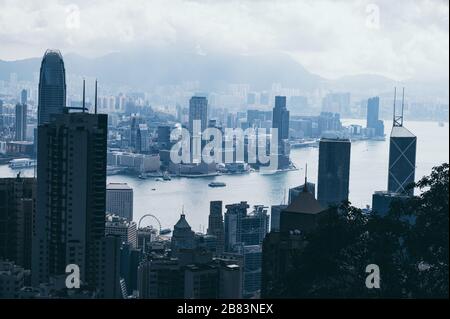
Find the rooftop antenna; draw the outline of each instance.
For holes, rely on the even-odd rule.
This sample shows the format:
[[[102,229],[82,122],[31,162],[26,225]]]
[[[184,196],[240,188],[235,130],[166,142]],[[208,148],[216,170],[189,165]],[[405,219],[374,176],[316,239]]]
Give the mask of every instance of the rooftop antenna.
[[[95,114],[97,114],[97,80],[96,78],[95,85],[95,104],[94,102],[95,108],[94,108],[95,110]]]
[[[303,190],[303,192],[308,192],[307,175],[307,162],[305,165],[305,182]]]
[[[405,89],[403,86],[402,95],[402,101],[401,116],[401,126],[403,125],[403,121],[404,105],[404,99],[405,93]]]
[[[393,124],[395,127],[396,115],[396,86],[394,89],[394,94],[393,109]]]
[[[82,111],[84,114],[85,110],[85,80],[83,77],[83,91],[82,106]]]
[[[403,126],[403,116],[404,98],[404,88],[403,91],[403,95],[402,106],[401,115],[399,116],[396,115],[396,89],[395,87],[394,98],[394,107],[393,122],[393,126],[395,127],[399,127]]]

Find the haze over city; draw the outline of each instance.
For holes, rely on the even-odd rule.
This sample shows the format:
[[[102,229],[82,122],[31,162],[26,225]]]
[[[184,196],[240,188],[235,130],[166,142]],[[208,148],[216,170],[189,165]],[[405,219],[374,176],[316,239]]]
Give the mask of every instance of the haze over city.
[[[217,0],[132,1],[0,0],[0,299],[123,299],[167,299],[167,303],[145,303],[152,309],[160,307],[168,314],[217,314],[220,308],[210,299],[220,299],[221,314],[285,314],[289,307],[280,306],[281,299],[298,311],[297,299],[448,298],[449,90],[449,2],[444,0],[317,1]]]
[[[43,51],[49,47],[59,48],[64,54],[74,53],[89,57],[98,57],[112,52],[160,48],[203,55],[218,54],[239,54],[244,55],[286,53],[309,70],[323,77],[332,78],[358,74],[378,74],[398,80],[448,81],[448,54],[449,50],[448,17],[448,1],[443,0],[399,1],[245,1],[129,1],[60,1],[52,0],[38,1],[24,1],[2,0],[0,4],[0,41],[2,45],[0,59],[9,61],[41,56]]]

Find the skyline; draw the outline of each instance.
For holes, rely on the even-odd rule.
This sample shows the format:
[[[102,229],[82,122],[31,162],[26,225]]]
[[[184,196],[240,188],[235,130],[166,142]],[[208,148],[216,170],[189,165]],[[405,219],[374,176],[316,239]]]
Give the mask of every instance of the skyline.
[[[448,0],[418,0],[414,2],[311,0],[294,1],[206,0],[131,0],[126,3],[117,0],[79,1],[61,0],[24,1],[0,0],[0,41],[6,49],[0,53],[0,299],[178,299],[174,309],[158,304],[167,313],[275,314],[279,299],[393,299],[448,298],[449,149],[448,119],[448,60]],[[18,59],[42,48],[43,57],[5,62],[1,58],[10,54]],[[213,309],[208,299],[224,299]]]
[[[386,1],[356,1],[348,2],[316,1],[273,3],[267,1],[249,2],[229,2],[175,1],[168,4],[161,1],[142,2],[137,0],[131,5],[118,2],[102,1],[90,5],[83,1],[64,1],[48,0],[38,5],[24,1],[18,2],[2,0],[0,4],[3,9],[0,15],[0,39],[3,44],[0,60],[13,60],[40,56],[47,47],[59,47],[64,54],[73,53],[89,57],[99,57],[109,53],[142,50],[167,49],[176,52],[189,52],[204,56],[220,53],[244,55],[263,54],[286,54],[311,71],[323,77],[333,79],[343,76],[361,74],[378,74],[398,80],[419,79],[426,81],[448,81],[448,54],[449,50],[448,33],[448,2],[438,0],[409,2],[403,1],[393,4]],[[12,23],[11,19],[22,23]]]

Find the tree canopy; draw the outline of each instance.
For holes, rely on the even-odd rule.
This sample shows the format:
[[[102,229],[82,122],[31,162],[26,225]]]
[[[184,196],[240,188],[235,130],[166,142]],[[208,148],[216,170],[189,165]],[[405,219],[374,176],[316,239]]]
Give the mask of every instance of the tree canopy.
[[[305,249],[292,255],[293,267],[284,277],[277,291],[273,291],[273,297],[302,298],[448,298],[449,218],[449,164],[443,164],[434,168],[429,176],[424,177],[414,185],[421,190],[420,194],[404,201],[393,202],[387,215],[379,216],[375,213],[368,214],[346,202],[337,207],[330,208],[329,213],[319,224],[317,230],[303,237],[306,242]],[[366,284],[366,266],[370,264],[378,265],[380,272],[380,288],[367,289]]]

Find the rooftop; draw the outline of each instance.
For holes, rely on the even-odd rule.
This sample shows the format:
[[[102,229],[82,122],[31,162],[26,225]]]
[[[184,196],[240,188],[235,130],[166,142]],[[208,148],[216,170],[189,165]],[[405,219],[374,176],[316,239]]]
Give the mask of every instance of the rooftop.
[[[188,223],[185,218],[185,214],[181,214],[180,218],[176,224],[175,224],[174,228],[183,229],[191,229],[190,225]]]
[[[132,188],[126,183],[109,183],[107,186],[107,190],[132,190]]]
[[[310,214],[316,214],[321,212],[325,210],[325,209],[314,196],[313,194],[307,191],[302,191],[294,200],[284,211],[285,212],[297,213]]]
[[[416,136],[403,126],[393,126],[392,129],[391,133],[391,137],[401,137],[412,138],[416,137]]]

